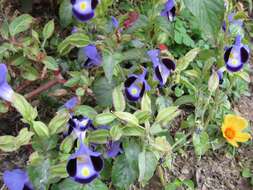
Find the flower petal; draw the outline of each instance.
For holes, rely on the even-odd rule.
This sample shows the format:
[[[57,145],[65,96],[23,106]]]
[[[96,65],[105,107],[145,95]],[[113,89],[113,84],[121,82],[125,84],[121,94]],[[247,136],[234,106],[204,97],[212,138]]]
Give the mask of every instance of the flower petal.
[[[247,142],[250,138],[251,140],[251,135],[248,133],[237,132],[235,137],[234,140],[238,142]]]
[[[238,143],[234,140],[231,140],[227,139],[228,143],[229,143],[235,147],[239,147]]]
[[[235,115],[234,115],[229,114],[225,116],[224,125],[230,127],[234,127],[232,128],[236,131],[241,131],[246,128],[248,124],[247,120],[242,117]]]

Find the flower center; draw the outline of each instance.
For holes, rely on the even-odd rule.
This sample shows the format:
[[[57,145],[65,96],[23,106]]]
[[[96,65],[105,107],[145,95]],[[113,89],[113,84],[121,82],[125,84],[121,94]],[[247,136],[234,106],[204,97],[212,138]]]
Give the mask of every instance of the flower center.
[[[131,91],[132,94],[135,95],[139,92],[138,91],[136,88],[133,88]]]
[[[85,2],[81,2],[83,3],[80,3],[80,8],[83,12],[85,10],[87,6]]]
[[[88,168],[86,167],[85,166],[82,170],[82,174],[85,178],[86,177],[90,175],[90,172]]]
[[[232,62],[233,65],[237,65],[237,60],[235,59],[233,59]]]
[[[231,128],[227,128],[225,131],[225,136],[229,139],[233,139],[235,136],[235,131]]]

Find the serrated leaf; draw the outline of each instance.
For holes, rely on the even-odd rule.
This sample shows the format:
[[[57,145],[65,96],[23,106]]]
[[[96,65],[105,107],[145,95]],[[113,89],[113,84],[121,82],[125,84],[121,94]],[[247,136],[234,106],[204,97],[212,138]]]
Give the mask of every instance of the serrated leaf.
[[[9,29],[11,36],[14,36],[29,29],[30,26],[33,20],[33,16],[32,18],[31,16],[27,14],[23,14],[23,15],[17,17],[10,23],[9,28]]]
[[[214,41],[215,41],[217,35],[220,30],[224,16],[225,9],[224,6],[224,1],[222,0],[184,0],[185,5],[195,17],[198,21],[199,25],[206,35]]]

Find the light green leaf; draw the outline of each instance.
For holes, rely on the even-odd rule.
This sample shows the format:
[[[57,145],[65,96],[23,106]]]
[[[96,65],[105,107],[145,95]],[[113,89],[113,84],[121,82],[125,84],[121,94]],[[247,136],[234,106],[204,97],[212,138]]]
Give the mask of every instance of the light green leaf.
[[[107,112],[109,113],[103,113],[99,114],[96,116],[94,121],[96,125],[105,125],[110,123],[116,119],[116,116],[111,113]]]
[[[116,112],[117,111],[124,111],[126,107],[126,102],[122,91],[122,87],[121,86],[117,86],[119,87],[114,88],[112,96],[113,98],[113,104]]]
[[[110,130],[110,134],[112,138],[113,141],[116,141],[120,139],[123,133],[122,128],[118,125],[113,125]]]
[[[158,163],[158,161],[154,153],[150,151],[144,151],[140,153],[138,158],[139,174],[139,182],[141,182],[145,184],[149,181],[154,174],[155,171]]]
[[[183,71],[183,70],[187,69],[187,68],[191,62],[195,59],[197,55],[200,51],[200,49],[199,48],[195,48],[195,49],[190,50],[186,55],[180,58],[177,62],[177,64],[176,71],[179,72]]]
[[[151,113],[152,113],[151,104],[151,100],[147,93],[145,93],[141,101],[141,110],[143,111],[147,111]]]
[[[39,121],[32,121],[32,125],[31,125],[36,134],[40,137],[45,138],[45,137],[49,137],[49,130],[48,128],[43,122]]]
[[[50,122],[48,126],[49,130],[51,135],[61,133],[66,127],[68,121],[70,117],[69,113],[65,112],[59,112]]]
[[[193,143],[195,151],[195,153],[199,156],[200,156],[204,155],[209,148],[209,138],[208,134],[204,131],[202,131],[198,134],[199,133],[194,133],[193,136]]]
[[[219,84],[219,77],[217,73],[218,72],[213,72],[209,79],[208,84],[208,90],[211,92],[216,92],[214,91],[218,88]]]
[[[110,135],[108,130],[100,129],[102,130],[96,130],[89,133],[88,137],[87,137],[89,142],[94,143],[103,144],[107,143],[108,139]]]
[[[9,28],[9,29],[11,36],[14,36],[29,29],[30,26],[33,20],[33,16],[32,18],[31,16],[27,14],[23,14],[23,15],[17,17],[10,23]]]
[[[165,125],[167,124],[177,116],[180,114],[180,110],[179,112],[178,107],[174,106],[170,106],[172,107],[168,107],[161,110],[159,110],[158,114],[155,121],[158,123],[162,123],[160,124]]]
[[[75,114],[78,115],[82,115],[87,117],[91,119],[94,119],[97,114],[96,110],[93,108],[89,106],[85,105],[79,105],[81,106],[76,106],[75,110]]]
[[[119,119],[124,121],[130,124],[135,126],[139,126],[139,122],[137,118],[132,114],[127,112],[114,112],[114,113]]]
[[[54,31],[55,25],[54,24],[54,20],[51,20],[44,26],[43,31],[43,36],[44,40],[45,40],[49,39],[52,35]]]
[[[64,153],[69,153],[72,149],[74,142],[74,140],[72,136],[70,135],[71,136],[67,136],[62,142],[60,146],[60,151],[62,151]]]
[[[51,70],[58,70],[58,64],[54,58],[50,56],[48,56],[44,59],[43,59],[42,63],[45,64],[46,67]]]
[[[75,33],[69,36],[58,45],[58,51],[61,55],[65,55],[70,52],[70,50],[74,48],[75,47],[83,47],[89,44],[89,38],[86,34],[82,33]]]

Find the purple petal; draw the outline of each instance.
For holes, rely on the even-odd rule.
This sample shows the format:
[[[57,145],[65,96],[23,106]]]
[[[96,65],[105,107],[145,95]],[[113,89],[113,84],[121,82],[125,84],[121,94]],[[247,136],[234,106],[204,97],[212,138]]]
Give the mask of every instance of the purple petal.
[[[4,64],[0,64],[0,85],[6,82],[7,74],[8,71],[6,65]]]
[[[88,58],[85,63],[84,66],[89,67],[100,66],[98,65],[102,64],[102,58],[95,45],[89,45],[87,46],[86,46],[82,49],[84,53]]]
[[[113,158],[117,156],[122,150],[120,146],[121,144],[121,142],[117,141],[111,142],[111,140],[108,144],[107,151],[107,153],[106,151],[108,157],[111,158]]]
[[[0,98],[1,98],[6,101],[12,102],[13,100],[13,96],[14,92],[12,88],[11,87],[6,81],[4,84],[3,82],[0,86]]]
[[[64,105],[64,107],[68,109],[72,109],[77,105],[79,101],[77,97],[72,97],[71,99],[67,101]]]
[[[3,174],[3,179],[4,183],[8,188],[10,190],[23,190],[23,188],[27,188],[29,190],[33,190],[32,185],[29,181],[29,179],[27,173],[25,171],[18,169],[14,169],[16,170],[9,171],[5,171]]]
[[[113,26],[117,29],[119,26],[119,21],[113,16],[111,17]]]
[[[153,67],[155,67],[159,65],[160,63],[160,58],[159,60],[160,52],[160,51],[156,49],[152,50],[149,50],[147,53],[153,64]]]

